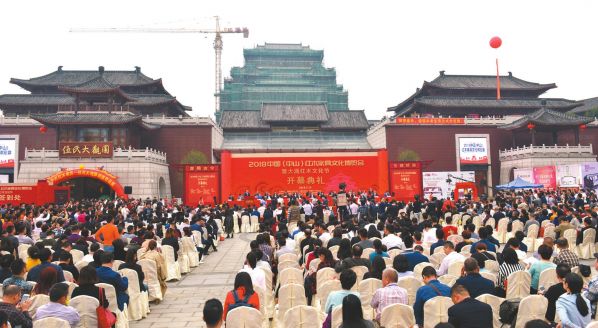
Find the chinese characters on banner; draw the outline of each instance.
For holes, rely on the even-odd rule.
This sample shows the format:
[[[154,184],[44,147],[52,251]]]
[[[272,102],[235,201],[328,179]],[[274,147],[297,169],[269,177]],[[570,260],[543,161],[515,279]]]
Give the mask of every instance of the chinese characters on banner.
[[[464,118],[447,118],[435,117],[431,118],[419,117],[396,117],[396,124],[413,125],[461,125],[465,124]]]
[[[484,137],[460,137],[459,140],[459,153],[460,163],[465,165],[472,164],[488,164],[488,150],[487,139]]]
[[[113,158],[113,142],[59,142],[59,157],[64,158]]]
[[[387,186],[378,187],[378,174],[386,174],[386,172],[379,172],[379,159],[376,152],[363,152],[365,153],[327,154],[320,153],[292,154],[286,154],[282,155],[270,154],[266,157],[234,155],[232,156],[233,168],[231,177],[232,185],[230,191],[235,194],[242,193],[248,190],[262,192],[299,192],[303,193],[309,191],[316,192],[321,191],[325,192],[338,191],[338,187],[341,182],[346,183],[346,190],[367,190],[371,188],[380,192],[386,191]]]
[[[185,165],[185,204],[191,206],[196,206],[199,204],[214,204],[214,199],[215,197],[217,202],[220,202],[220,165],[208,164],[210,165]]]
[[[556,171],[554,166],[544,166],[542,167],[534,167],[533,170],[534,179],[534,183],[539,184],[543,184],[544,188],[548,188],[555,189],[556,187]]]
[[[14,168],[16,151],[16,143],[15,139],[0,139],[0,168]]]
[[[31,202],[35,197],[35,190],[33,186],[20,186],[8,185],[0,186],[0,202],[6,202],[14,204],[19,204],[22,202]]]
[[[407,202],[408,201],[412,201],[416,194],[423,198],[423,186],[421,162],[391,162],[389,166],[390,172],[390,178],[391,192],[394,193],[394,199]]]

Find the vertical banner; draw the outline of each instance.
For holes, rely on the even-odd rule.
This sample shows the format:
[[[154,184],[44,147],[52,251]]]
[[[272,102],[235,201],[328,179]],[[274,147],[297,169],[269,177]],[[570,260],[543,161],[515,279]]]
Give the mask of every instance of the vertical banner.
[[[209,164],[207,165],[185,165],[185,197],[184,201],[185,205],[192,206],[207,204],[220,203],[220,165]]]
[[[578,164],[571,164],[567,165],[560,165],[556,166],[556,170],[557,186],[560,188],[579,188],[581,183],[581,166]]]
[[[581,164],[581,174],[583,181],[583,187],[591,189],[598,189],[598,162],[587,163]]]
[[[548,188],[555,189],[556,187],[556,171],[554,166],[544,166],[540,167],[534,167],[533,169],[534,183],[539,184],[543,184],[544,188]]]
[[[408,201],[412,201],[416,194],[423,198],[423,183],[421,162],[390,162],[390,190],[394,195],[394,199],[407,202]]]
[[[532,183],[534,182],[533,171],[531,168],[523,168],[521,169],[515,169],[514,172],[514,179],[518,178],[518,177],[528,182]]]

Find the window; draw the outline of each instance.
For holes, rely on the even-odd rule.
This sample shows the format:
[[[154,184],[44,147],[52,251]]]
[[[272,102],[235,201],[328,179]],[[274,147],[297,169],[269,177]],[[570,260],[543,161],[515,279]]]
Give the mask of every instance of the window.
[[[60,127],[59,130],[59,141],[61,142],[76,141],[77,139],[75,138],[76,132],[75,128],[65,127]]]
[[[108,128],[80,128],[77,132],[77,137],[78,141],[83,142],[105,142],[109,141],[109,137],[110,129]]]
[[[119,127],[117,128],[113,128],[112,131],[112,140],[115,148],[116,147],[123,147],[123,148],[127,146],[127,129],[123,127]]]

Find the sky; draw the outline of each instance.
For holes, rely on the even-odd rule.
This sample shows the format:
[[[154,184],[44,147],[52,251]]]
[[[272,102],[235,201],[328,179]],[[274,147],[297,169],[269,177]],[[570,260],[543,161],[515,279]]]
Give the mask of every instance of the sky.
[[[214,28],[214,15],[220,16],[222,27],[246,27],[251,31],[247,40],[236,34],[224,35],[223,77],[229,76],[230,67],[243,65],[242,49],[265,43],[301,43],[315,49],[324,49],[324,66],[337,68],[337,80],[349,93],[349,108],[355,110],[365,110],[368,119],[379,119],[387,114],[386,109],[404,100],[426,81],[432,81],[442,69],[448,74],[496,75],[495,59],[499,58],[501,75],[511,70],[516,77],[539,83],[556,83],[558,87],[543,96],[579,100],[598,96],[598,28],[595,24],[598,1],[506,0],[498,1],[476,0],[347,1],[225,0],[212,1],[96,0],[21,0],[17,1],[0,1],[0,94],[26,92],[8,81],[12,78],[30,78],[53,72],[60,64],[66,69],[95,69],[103,65],[108,70],[132,70],[138,65],[148,77],[162,78],[166,89],[182,103],[193,107],[192,116],[214,116],[214,55],[212,35],[188,34],[70,33],[71,28],[128,27]],[[488,41],[495,35],[502,37],[503,45],[498,51],[490,48]]]

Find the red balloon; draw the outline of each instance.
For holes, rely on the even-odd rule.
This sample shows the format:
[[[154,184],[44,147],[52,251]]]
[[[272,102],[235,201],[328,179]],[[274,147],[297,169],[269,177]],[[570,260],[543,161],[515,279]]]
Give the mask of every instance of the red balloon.
[[[41,126],[39,129],[40,132],[42,133],[46,133],[48,129],[46,126]]]
[[[491,38],[489,43],[491,47],[495,49],[499,48],[502,44],[502,41],[500,37],[496,36]]]

